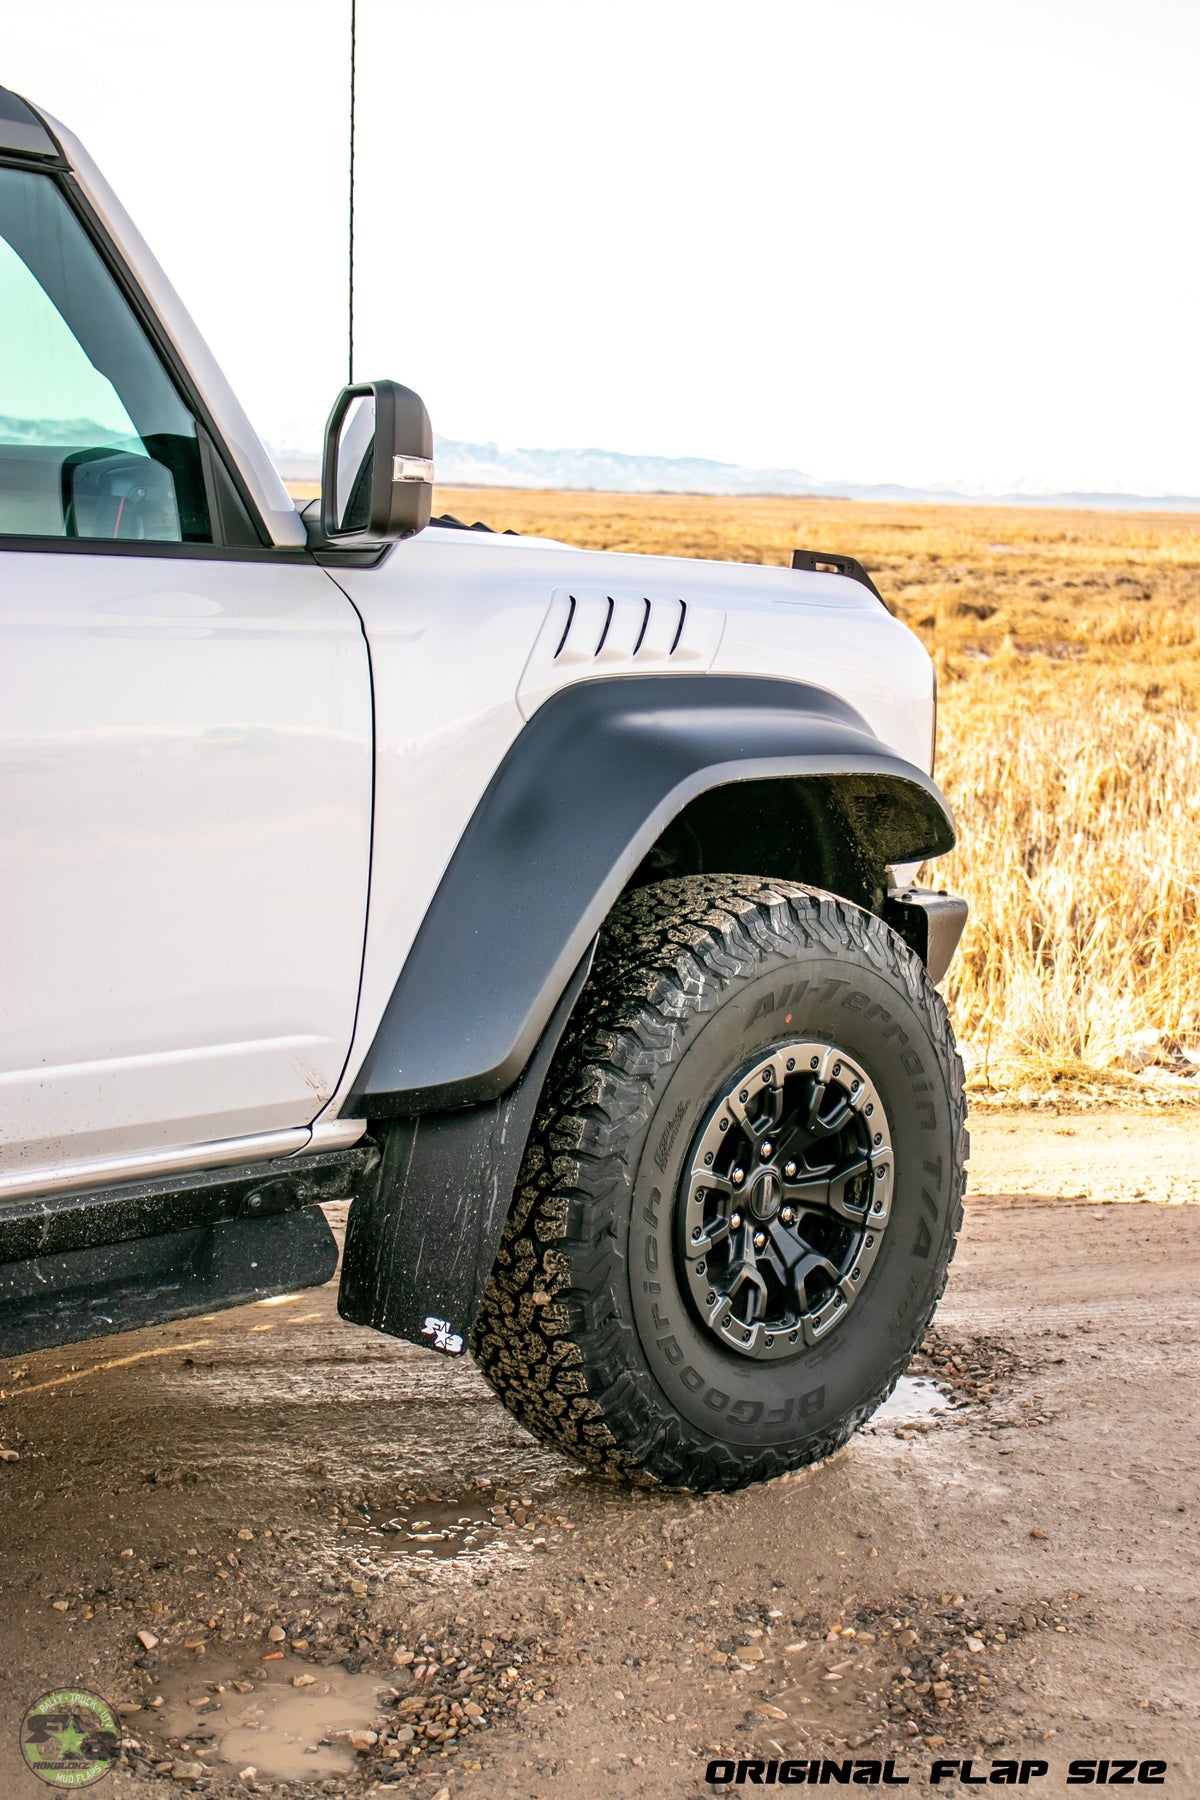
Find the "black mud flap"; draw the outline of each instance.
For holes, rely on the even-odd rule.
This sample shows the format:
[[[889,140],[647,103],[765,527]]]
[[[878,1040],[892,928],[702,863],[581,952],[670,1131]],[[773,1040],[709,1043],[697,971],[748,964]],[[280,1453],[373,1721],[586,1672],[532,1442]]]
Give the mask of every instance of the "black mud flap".
[[[335,1272],[338,1252],[333,1234],[320,1208],[311,1207],[267,1217],[230,1220],[219,1224],[63,1252],[0,1265],[0,1358],[208,1312],[325,1283]]]
[[[551,1061],[589,971],[595,948],[594,941],[571,979],[520,1080],[505,1096],[484,1105],[385,1121],[372,1127],[383,1154],[377,1171],[366,1178],[348,1216],[338,1307],[343,1318],[454,1356],[467,1349],[507,1215],[535,1111]]]

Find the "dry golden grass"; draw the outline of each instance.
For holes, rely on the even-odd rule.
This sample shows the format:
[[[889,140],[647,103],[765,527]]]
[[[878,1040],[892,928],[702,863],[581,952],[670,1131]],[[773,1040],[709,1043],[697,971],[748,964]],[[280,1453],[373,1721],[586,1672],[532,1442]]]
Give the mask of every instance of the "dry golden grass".
[[[937,865],[937,878],[968,895],[972,917],[946,988],[960,1036],[974,1056],[973,1085],[1002,1094],[1122,1087],[1118,1063],[1133,1033],[1154,1028],[1186,1043],[1200,1040],[1200,744],[1200,517],[975,507],[898,506],[766,497],[738,498],[444,489],[437,510],[593,547],[786,564],[796,544],[848,552],[864,560],[897,613],[920,634],[937,663],[940,685],[939,777],[959,816],[960,847]]]

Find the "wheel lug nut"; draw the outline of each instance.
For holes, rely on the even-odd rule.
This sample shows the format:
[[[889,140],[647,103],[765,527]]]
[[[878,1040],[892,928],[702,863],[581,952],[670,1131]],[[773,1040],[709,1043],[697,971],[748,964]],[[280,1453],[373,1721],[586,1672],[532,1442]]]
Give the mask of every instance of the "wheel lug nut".
[[[746,1178],[744,1169],[738,1166],[732,1170],[731,1179],[735,1186],[739,1186],[743,1184]]]
[[[766,1140],[761,1144],[759,1153],[762,1160],[769,1160],[774,1151],[774,1146],[770,1140]]]
[[[753,1239],[754,1246],[756,1250],[760,1251],[764,1248],[767,1241],[765,1232],[755,1232]]]
[[[785,1163],[783,1172],[786,1179],[790,1181],[794,1179],[798,1171],[798,1166],[794,1160],[790,1160]]]
[[[788,1226],[793,1224],[796,1216],[793,1208],[788,1205],[781,1209],[780,1217],[783,1223]]]
[[[730,1218],[730,1229],[734,1231],[739,1230],[742,1225],[742,1215],[738,1212],[734,1212]]]

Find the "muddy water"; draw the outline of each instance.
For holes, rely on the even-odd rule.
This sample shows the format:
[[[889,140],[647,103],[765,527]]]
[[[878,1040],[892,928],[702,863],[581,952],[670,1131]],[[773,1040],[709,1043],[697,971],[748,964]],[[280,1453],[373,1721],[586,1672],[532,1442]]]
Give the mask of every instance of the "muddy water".
[[[875,1425],[904,1426],[934,1419],[950,1407],[949,1397],[933,1382],[922,1377],[901,1377],[890,1397],[874,1414],[871,1423]]]
[[[260,1665],[247,1677],[230,1663],[220,1675],[208,1668],[200,1680],[194,1670],[171,1669],[160,1682],[162,1704],[157,1722],[169,1749],[179,1756],[219,1760],[239,1771],[251,1767],[262,1778],[300,1782],[350,1773],[356,1765],[352,1734],[370,1732],[380,1721],[380,1700],[388,1698],[389,1688],[376,1677],[349,1674],[339,1665],[317,1671],[300,1659],[285,1657]]]

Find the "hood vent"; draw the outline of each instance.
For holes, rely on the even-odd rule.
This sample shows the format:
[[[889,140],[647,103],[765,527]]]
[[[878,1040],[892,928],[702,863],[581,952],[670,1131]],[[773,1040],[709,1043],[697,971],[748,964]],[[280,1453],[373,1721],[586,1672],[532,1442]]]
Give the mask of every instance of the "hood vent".
[[[557,590],[521,681],[518,698],[526,715],[556,688],[581,677],[660,672],[676,669],[700,672],[712,666],[724,623],[724,613],[679,597]]]

